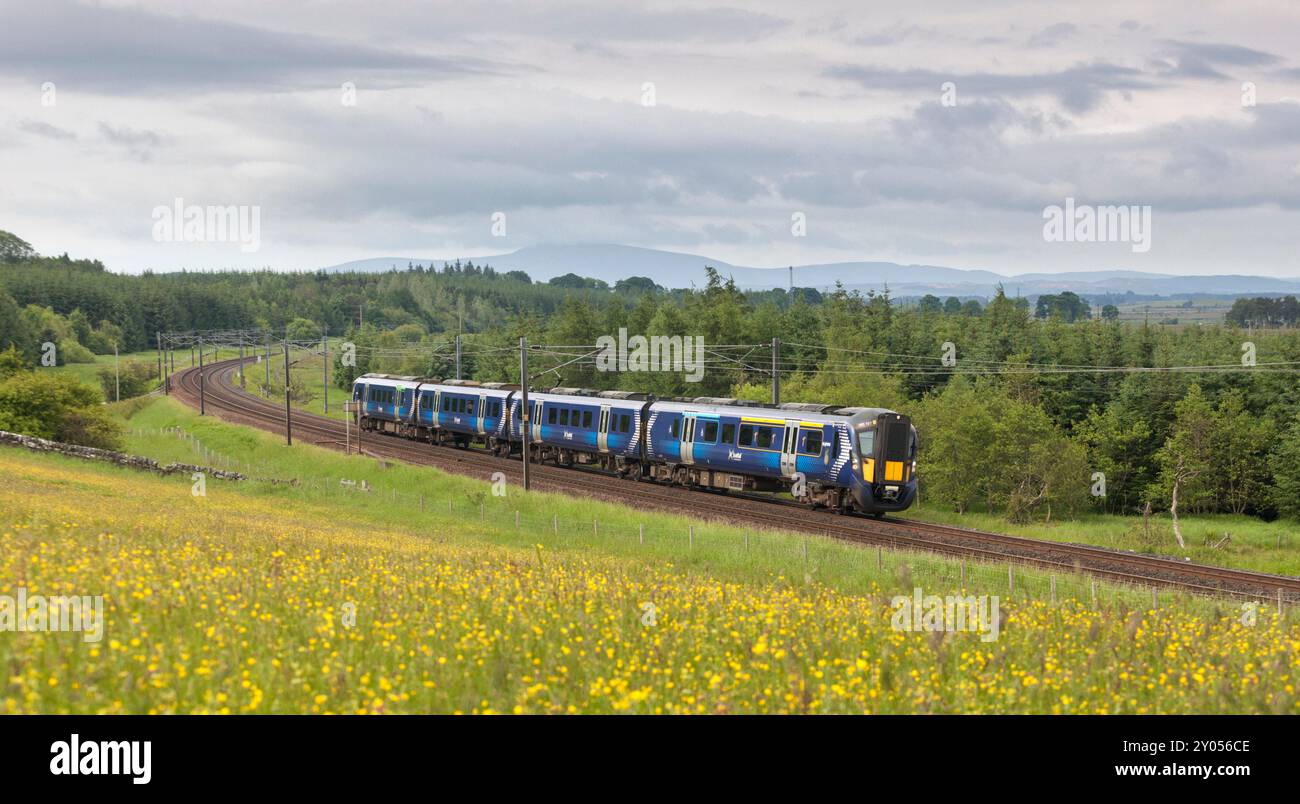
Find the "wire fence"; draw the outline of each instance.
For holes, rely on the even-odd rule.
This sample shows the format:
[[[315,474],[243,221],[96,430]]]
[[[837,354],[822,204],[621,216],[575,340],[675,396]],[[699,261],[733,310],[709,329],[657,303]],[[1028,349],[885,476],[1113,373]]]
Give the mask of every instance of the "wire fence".
[[[958,558],[917,550],[854,544],[827,536],[702,522],[666,525],[662,515],[649,514],[641,521],[634,509],[618,519],[575,518],[563,503],[548,508],[544,498],[443,489],[440,493],[419,493],[371,484],[368,480],[351,478],[290,479],[273,477],[271,467],[234,458],[210,447],[181,427],[134,429],[132,435],[172,437],[184,442],[193,455],[213,466],[243,473],[252,481],[273,482],[280,493],[294,495],[305,502],[322,504],[363,499],[411,514],[414,525],[432,525],[451,519],[480,531],[469,539],[480,544],[495,533],[552,549],[579,551],[598,546],[621,553],[645,555],[689,563],[724,559],[780,569],[787,580],[850,580],[858,589],[869,585],[906,594],[919,587],[928,594],[997,595],[1004,598],[1058,605],[1080,604],[1091,607],[1136,610],[1179,609],[1204,614],[1255,613],[1290,625],[1300,620],[1296,607],[1282,596],[1204,595],[1174,588],[1102,580],[1083,571],[1058,572],[1014,559],[995,561]],[[439,533],[455,539],[453,530]]]

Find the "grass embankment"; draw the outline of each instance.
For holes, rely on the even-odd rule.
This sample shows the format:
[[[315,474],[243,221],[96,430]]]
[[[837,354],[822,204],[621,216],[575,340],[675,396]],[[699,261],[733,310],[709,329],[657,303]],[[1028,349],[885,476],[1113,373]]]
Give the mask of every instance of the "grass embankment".
[[[549,711],[742,712],[746,711],[1295,712],[1300,626],[1277,622],[1266,607],[1253,626],[1243,624],[1238,604],[1163,598],[1155,611],[1104,585],[1098,602],[1028,597],[1042,578],[1017,570],[1017,593],[1003,594],[1000,638],[987,643],[974,633],[909,633],[892,630],[890,596],[921,585],[929,595],[953,592],[953,564],[914,556],[874,552],[825,541],[699,524],[689,545],[685,519],[549,495],[492,497],[487,482],[276,442],[273,436],[197,418],[173,403],[161,400],[136,412],[131,424],[147,432],[173,425],[187,429],[211,452],[245,459],[267,474],[317,479],[301,487],[207,481],[206,496],[193,496],[190,478],[165,478],[55,457],[2,449],[0,594],[105,594],[107,626],[102,643],[85,643],[78,634],[0,633],[0,665],[9,669],[0,696],[4,711],[254,712]],[[155,456],[193,459],[193,444],[170,435],[141,435],[131,445]],[[369,482],[370,492],[341,490],[338,477]],[[972,565],[970,584],[983,582]]]

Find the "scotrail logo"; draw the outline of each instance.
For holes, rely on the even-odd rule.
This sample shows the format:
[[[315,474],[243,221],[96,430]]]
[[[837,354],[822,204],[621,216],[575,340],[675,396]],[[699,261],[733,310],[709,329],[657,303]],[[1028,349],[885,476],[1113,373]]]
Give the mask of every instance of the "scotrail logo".
[[[704,374],[704,339],[700,336],[628,336],[626,328],[619,328],[617,339],[609,335],[597,337],[597,345],[600,350],[595,359],[596,369],[602,372],[622,371],[643,372],[685,372],[685,382],[701,382]]]
[[[82,741],[77,733],[73,733],[68,741],[55,741],[51,746],[50,772],[54,775],[115,775],[132,776],[132,784],[148,784],[151,780],[151,741]]]

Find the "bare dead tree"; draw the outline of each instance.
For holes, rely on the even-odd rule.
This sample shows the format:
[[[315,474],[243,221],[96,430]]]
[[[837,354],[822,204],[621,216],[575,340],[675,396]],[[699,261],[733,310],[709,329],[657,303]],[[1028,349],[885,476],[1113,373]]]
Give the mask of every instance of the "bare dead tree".
[[[1172,528],[1176,539],[1180,548],[1186,549],[1186,544],[1182,535],[1177,513],[1178,495],[1180,487],[1184,481],[1194,478],[1200,471],[1186,471],[1184,459],[1180,456],[1175,470],[1172,489],[1170,510],[1172,521]]]

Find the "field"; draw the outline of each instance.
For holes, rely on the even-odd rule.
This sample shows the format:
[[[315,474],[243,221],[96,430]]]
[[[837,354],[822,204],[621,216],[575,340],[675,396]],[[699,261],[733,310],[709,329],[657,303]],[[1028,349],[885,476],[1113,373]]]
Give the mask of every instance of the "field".
[[[1162,596],[1154,610],[1149,599],[1103,586],[1096,604],[1081,596],[1048,600],[1040,577],[1020,569],[1016,594],[1003,593],[1001,635],[989,643],[975,633],[909,633],[892,629],[891,597],[922,585],[928,595],[955,591],[951,564],[904,554],[885,554],[815,539],[699,523],[689,543],[684,519],[542,494],[492,496],[487,482],[277,443],[268,435],[194,417],[168,400],[134,405],[135,444],[192,461],[195,449],[284,478],[297,465],[303,485],[207,480],[204,496],[194,496],[191,477],[167,478],[7,449],[2,451],[0,594],[104,594],[108,624],[102,643],[87,643],[76,634],[0,632],[1,710],[20,712],[1294,712],[1300,655],[1300,626],[1264,607],[1250,626],[1237,604]],[[367,493],[323,478],[338,470],[372,488]]]

